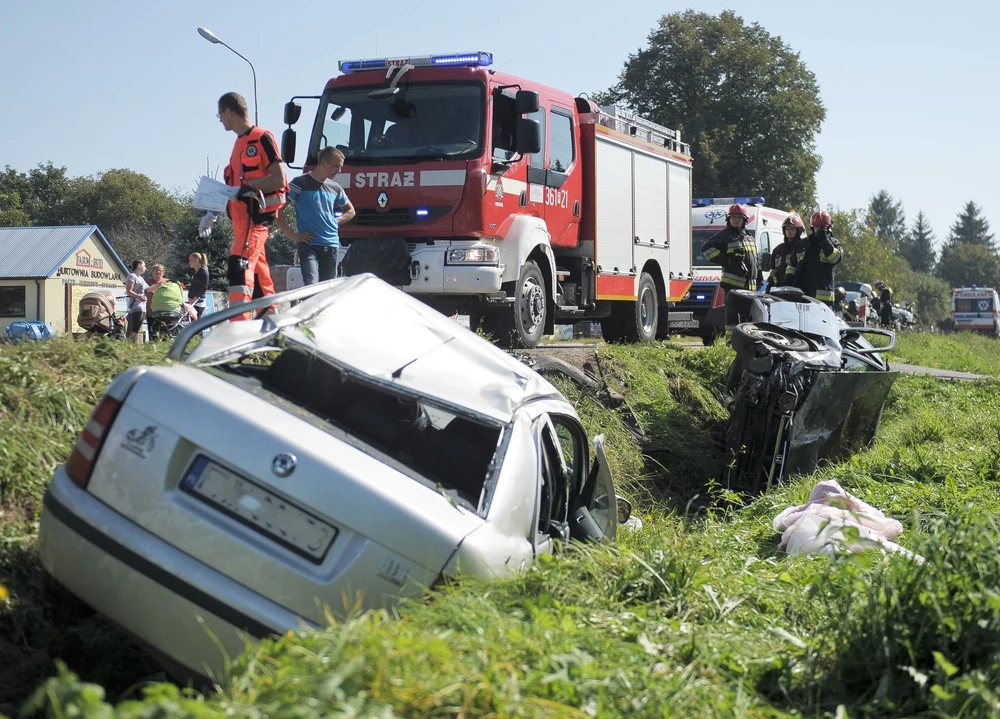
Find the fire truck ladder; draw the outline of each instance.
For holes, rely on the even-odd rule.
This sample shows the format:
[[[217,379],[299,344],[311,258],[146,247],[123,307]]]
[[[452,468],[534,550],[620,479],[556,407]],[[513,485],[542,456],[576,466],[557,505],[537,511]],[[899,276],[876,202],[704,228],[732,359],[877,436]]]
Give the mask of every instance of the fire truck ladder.
[[[600,106],[598,123],[627,135],[633,136],[655,145],[659,145],[676,152],[690,155],[690,145],[681,141],[680,132],[640,117],[633,112],[616,106]]]

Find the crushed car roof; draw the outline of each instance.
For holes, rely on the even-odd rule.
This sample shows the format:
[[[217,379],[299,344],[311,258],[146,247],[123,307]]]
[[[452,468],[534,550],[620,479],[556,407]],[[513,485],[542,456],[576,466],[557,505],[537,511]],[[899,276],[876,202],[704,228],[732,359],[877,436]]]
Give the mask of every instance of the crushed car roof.
[[[562,397],[554,386],[520,361],[430,307],[372,275],[365,274],[315,285],[317,292],[295,306],[260,320],[218,323],[185,359],[187,363],[209,365],[227,362],[257,348],[278,346],[283,339],[313,349],[338,364],[364,375],[379,384],[395,386],[416,394],[432,397],[502,422],[509,422],[517,407],[533,398]],[[183,352],[176,344],[170,356],[178,359]],[[209,315],[191,329],[211,324]],[[177,342],[186,344],[189,338],[181,337]],[[273,297],[280,304],[283,295]]]

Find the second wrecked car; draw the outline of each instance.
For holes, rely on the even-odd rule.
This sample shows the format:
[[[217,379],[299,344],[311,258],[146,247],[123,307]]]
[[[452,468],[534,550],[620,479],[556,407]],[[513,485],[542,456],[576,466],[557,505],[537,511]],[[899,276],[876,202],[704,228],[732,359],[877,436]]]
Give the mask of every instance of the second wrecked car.
[[[728,375],[725,393],[731,414],[726,436],[728,487],[751,494],[762,492],[791,472],[811,472],[822,459],[835,459],[872,441],[888,394],[897,375],[881,355],[893,348],[896,334],[887,330],[849,326],[838,318],[828,306],[791,287],[781,287],[765,295],[743,290],[731,290],[727,298],[741,317],[750,319],[734,327],[732,341],[736,356]],[[881,334],[887,342],[876,347],[867,337]]]
[[[171,365],[131,368],[114,379],[45,496],[40,535],[41,563],[56,580],[153,648],[180,677],[217,672],[225,656],[240,653],[246,633],[257,637],[325,624],[325,613],[386,606],[460,572],[495,576],[525,568],[536,555],[552,551],[554,539],[614,539],[619,511],[600,436],[591,444],[572,405],[546,379],[486,341],[369,274],[302,288],[207,316],[184,331],[170,350]],[[271,302],[299,303],[260,321],[226,323],[237,312],[265,308]],[[189,352],[190,343],[209,326],[213,330]]]

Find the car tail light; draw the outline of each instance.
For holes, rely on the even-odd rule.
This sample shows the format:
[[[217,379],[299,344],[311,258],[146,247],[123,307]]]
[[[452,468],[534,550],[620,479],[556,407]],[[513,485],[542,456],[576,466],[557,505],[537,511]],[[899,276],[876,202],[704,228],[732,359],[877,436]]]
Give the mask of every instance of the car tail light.
[[[858,315],[860,319],[864,319],[866,317],[867,303],[861,303],[858,309]]]
[[[723,307],[725,303],[725,292],[723,288],[720,284],[716,289],[712,305],[712,309]]]
[[[103,444],[105,437],[121,406],[121,402],[106,395],[105,394],[94,409],[85,427],[78,437],[66,465],[66,471],[71,480],[82,489],[86,489],[90,481],[92,470]]]

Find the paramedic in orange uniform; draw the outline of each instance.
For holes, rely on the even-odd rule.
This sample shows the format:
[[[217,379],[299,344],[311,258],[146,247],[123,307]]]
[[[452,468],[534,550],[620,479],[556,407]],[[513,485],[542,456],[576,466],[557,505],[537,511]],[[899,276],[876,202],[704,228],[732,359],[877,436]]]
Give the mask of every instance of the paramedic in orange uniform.
[[[237,137],[225,175],[226,184],[239,190],[227,206],[227,213],[232,221],[234,238],[227,269],[230,306],[249,301],[255,296],[274,295],[275,291],[265,254],[265,243],[277,213],[285,203],[286,177],[277,144],[271,132],[255,126],[249,121],[246,101],[239,93],[229,92],[220,97],[218,103],[218,117],[224,128],[235,133]],[[202,237],[210,234],[214,216],[210,212],[202,220],[199,233]],[[252,313],[244,313],[233,320],[253,319]],[[258,293],[254,293],[256,278]]]

